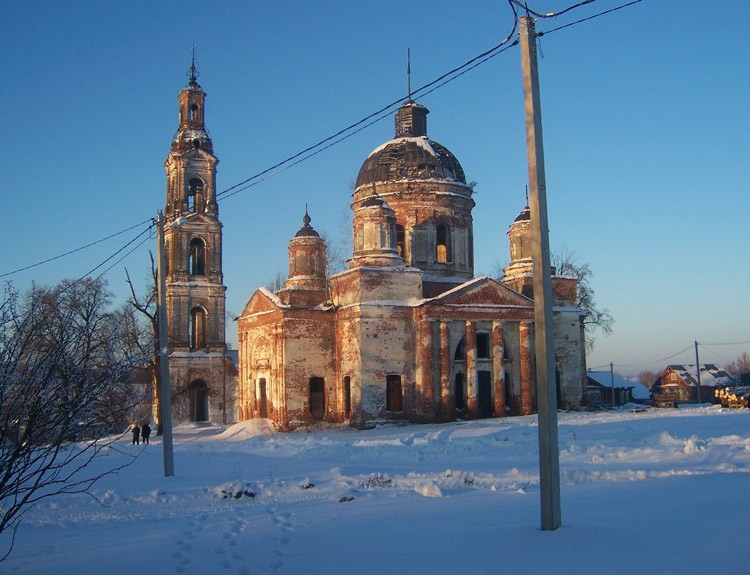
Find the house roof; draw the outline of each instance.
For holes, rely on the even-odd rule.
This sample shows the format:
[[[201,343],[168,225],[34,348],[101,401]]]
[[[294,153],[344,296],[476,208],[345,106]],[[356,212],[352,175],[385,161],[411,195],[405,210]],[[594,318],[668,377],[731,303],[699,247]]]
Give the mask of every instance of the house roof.
[[[610,371],[587,371],[586,374],[591,382],[602,387],[611,388],[613,381],[615,388],[633,388],[633,399],[650,399],[650,393],[648,389],[639,382],[630,381],[617,374],[612,375]]]
[[[715,386],[713,387],[728,385],[734,383],[732,376],[723,369],[713,364],[704,364],[700,366],[700,382],[701,386]],[[671,370],[678,374],[685,383],[692,386],[697,386],[697,378],[695,364],[687,364],[683,365],[677,364],[667,365],[664,371]]]

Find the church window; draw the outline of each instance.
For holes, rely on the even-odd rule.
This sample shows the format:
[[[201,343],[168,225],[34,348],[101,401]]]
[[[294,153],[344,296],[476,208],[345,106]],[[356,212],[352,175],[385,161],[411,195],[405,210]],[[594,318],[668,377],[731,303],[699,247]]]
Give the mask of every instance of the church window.
[[[351,380],[350,376],[344,376],[343,381],[344,417],[349,418],[351,414]]]
[[[189,119],[190,121],[194,121],[198,119],[198,112],[199,108],[197,104],[192,104],[189,109]]]
[[[413,257],[417,262],[424,263],[427,261],[427,245],[426,230],[415,230],[414,234]]]
[[[196,212],[198,198],[203,195],[204,183],[200,178],[192,178],[188,184],[188,191],[187,195],[188,211],[192,212]]]
[[[458,361],[466,359],[466,345],[465,338],[462,338],[457,347],[454,356],[454,360]]]
[[[206,311],[201,307],[197,306],[192,309],[190,313],[189,336],[191,349],[200,349],[206,347]]]
[[[205,242],[199,238],[195,238],[190,242],[189,249],[188,273],[192,276],[204,276],[206,273],[206,269]]]
[[[477,359],[488,359],[491,357],[490,352],[491,348],[490,343],[490,334],[483,332],[477,332],[476,336],[477,340],[476,339]]]
[[[406,258],[405,249],[405,231],[403,226],[399,224],[396,224],[396,248],[398,253],[402,258]]]
[[[444,224],[439,224],[436,229],[436,261],[440,263],[446,263],[452,261],[450,230],[448,226]]]
[[[392,412],[399,412],[403,411],[403,402],[401,378],[401,375],[386,375],[386,410]]]

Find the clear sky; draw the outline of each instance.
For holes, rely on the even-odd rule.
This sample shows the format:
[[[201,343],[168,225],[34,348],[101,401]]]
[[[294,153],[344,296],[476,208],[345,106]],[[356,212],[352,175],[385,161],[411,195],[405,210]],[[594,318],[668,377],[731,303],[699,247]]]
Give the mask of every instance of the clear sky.
[[[196,44],[199,81],[207,94],[206,122],[219,160],[218,189],[228,189],[406,95],[406,52],[410,47],[413,90],[498,44],[512,29],[513,15],[506,2],[384,1],[180,2],[5,2],[0,5],[0,51],[3,55],[0,101],[3,112],[0,166],[4,179],[2,215],[6,241],[0,275],[95,241],[151,218],[165,203],[164,161],[177,126],[177,94],[186,85],[192,45]],[[750,345],[717,345],[750,341],[750,176],[749,48],[743,29],[750,20],[750,4],[742,0],[665,2],[646,0],[608,15],[552,32],[555,28],[624,4],[626,0],[602,0],[537,24],[541,45],[540,74],[551,247],[569,249],[592,268],[596,300],[616,318],[612,336],[599,338],[587,364],[594,369],[611,363],[623,374],[695,361],[693,341],[702,343],[700,362],[729,363]],[[419,100],[430,109],[427,134],[457,155],[470,181],[476,181],[474,220],[476,273],[488,275],[508,261],[507,228],[524,206],[527,175],[519,50],[515,46]],[[221,201],[227,310],[238,315],[256,287],[287,269],[287,249],[308,204],[313,227],[337,241],[350,233],[348,217],[352,184],[368,152],[393,137],[392,114],[385,119],[272,178]],[[146,225],[69,256],[7,277],[20,289],[82,276],[137,235]],[[127,296],[123,267],[144,284],[152,238],[106,273],[119,302]],[[537,0],[529,5],[539,12],[557,11],[575,2]],[[227,340],[236,341],[235,325],[229,322]]]

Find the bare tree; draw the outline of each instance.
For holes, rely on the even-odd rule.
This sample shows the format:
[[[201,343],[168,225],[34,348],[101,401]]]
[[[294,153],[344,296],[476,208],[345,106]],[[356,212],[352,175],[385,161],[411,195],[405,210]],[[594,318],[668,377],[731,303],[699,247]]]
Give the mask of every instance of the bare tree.
[[[157,416],[157,436],[162,434],[162,427],[160,419],[161,409],[159,339],[159,324],[157,306],[157,291],[158,271],[153,254],[149,250],[150,266],[144,295],[138,295],[127,269],[125,270],[127,281],[131,294],[126,307],[128,311],[123,310],[123,314],[127,321],[130,346],[144,357],[148,357],[148,361],[144,367],[151,382],[151,394],[154,404],[154,411]],[[139,312],[137,317],[134,312]]]
[[[283,272],[277,271],[273,277],[268,279],[264,281],[262,285],[274,293],[284,288],[286,277]]]
[[[600,308],[595,301],[595,293],[591,283],[593,272],[588,264],[579,262],[575,252],[563,248],[551,254],[551,263],[558,275],[574,277],[578,280],[577,306],[587,313],[584,323],[586,327],[586,346],[589,351],[593,349],[594,343],[593,332],[599,331],[605,335],[611,335],[614,319],[606,308]]]
[[[726,371],[733,375],[741,375],[745,374],[750,373],[750,356],[747,352],[743,352],[732,362],[725,367]]]
[[[660,373],[646,370],[645,370],[638,373],[638,378],[639,382],[647,388],[650,389],[656,380],[660,375]]]
[[[22,299],[10,284],[6,285],[3,302],[0,306],[0,561],[6,558],[12,550],[18,526],[25,512],[40,500],[66,493],[85,493],[100,478],[119,469],[89,466],[94,459],[105,454],[113,441],[111,434],[129,424],[132,408],[142,400],[130,385],[131,368],[139,363],[140,358],[123,352],[121,322],[117,314],[109,312],[110,296],[102,279],[87,279],[78,282],[66,281],[51,289],[33,288]]]

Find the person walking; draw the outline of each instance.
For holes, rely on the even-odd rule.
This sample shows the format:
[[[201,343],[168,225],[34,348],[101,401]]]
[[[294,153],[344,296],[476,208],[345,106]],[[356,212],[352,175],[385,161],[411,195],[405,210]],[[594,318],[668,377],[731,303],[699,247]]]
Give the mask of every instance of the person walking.
[[[149,444],[149,438],[151,433],[151,429],[148,423],[149,422],[145,422],[142,427],[141,430],[141,434],[143,441],[144,444]]]
[[[138,422],[135,422],[133,427],[131,431],[132,431],[132,444],[137,445],[141,444],[140,443],[140,428],[138,424]]]

